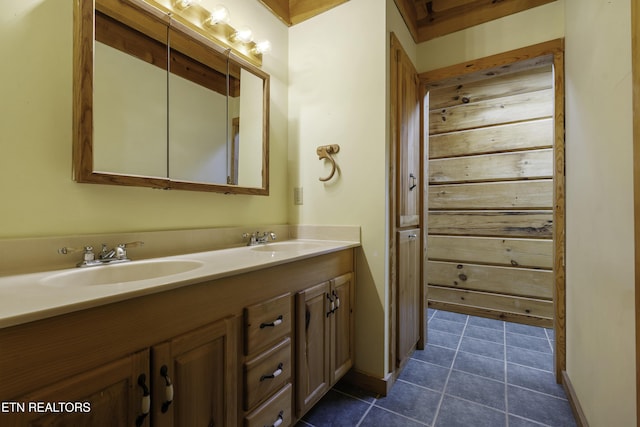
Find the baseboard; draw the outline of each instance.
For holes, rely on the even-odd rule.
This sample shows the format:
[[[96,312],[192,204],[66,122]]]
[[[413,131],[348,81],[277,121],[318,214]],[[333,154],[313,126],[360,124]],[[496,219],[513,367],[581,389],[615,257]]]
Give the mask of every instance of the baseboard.
[[[589,425],[580,404],[567,372],[563,370],[562,373],[562,384],[566,393],[569,402],[573,412],[578,427],[589,427]]]
[[[382,396],[387,396],[394,382],[394,378],[391,373],[387,374],[383,379],[375,376],[352,369],[345,376],[346,381],[364,390],[366,390]]]

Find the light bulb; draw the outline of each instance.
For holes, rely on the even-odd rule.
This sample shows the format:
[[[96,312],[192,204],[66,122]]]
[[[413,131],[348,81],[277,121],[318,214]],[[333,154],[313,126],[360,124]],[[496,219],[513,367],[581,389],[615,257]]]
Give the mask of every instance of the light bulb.
[[[248,27],[243,27],[235,31],[232,37],[233,41],[238,41],[244,43],[249,43],[253,41],[253,37],[252,30]]]
[[[209,17],[206,21],[207,24],[212,26],[219,23],[228,23],[230,19],[229,12],[225,6],[221,5],[218,5],[213,8]]]
[[[257,43],[254,49],[254,52],[258,54],[265,54],[270,52],[272,47],[270,41],[266,40],[264,40]]]
[[[174,0],[174,3],[173,1],[174,6],[179,8],[181,9],[185,9],[191,6],[200,2],[202,0]]]

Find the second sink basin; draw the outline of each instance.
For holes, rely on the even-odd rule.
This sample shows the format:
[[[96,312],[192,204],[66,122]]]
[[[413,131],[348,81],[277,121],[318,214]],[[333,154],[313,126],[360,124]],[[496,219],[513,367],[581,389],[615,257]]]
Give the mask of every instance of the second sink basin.
[[[118,284],[155,278],[187,272],[198,268],[204,265],[204,262],[193,260],[168,260],[166,261],[138,261],[118,264],[97,266],[65,271],[59,273],[55,273],[42,279],[41,284],[49,286],[60,287],[75,287]]]
[[[269,243],[262,245],[252,246],[251,250],[262,252],[285,252],[289,253],[315,249],[319,248],[323,246],[322,244],[317,242],[299,241],[283,241],[281,242]]]

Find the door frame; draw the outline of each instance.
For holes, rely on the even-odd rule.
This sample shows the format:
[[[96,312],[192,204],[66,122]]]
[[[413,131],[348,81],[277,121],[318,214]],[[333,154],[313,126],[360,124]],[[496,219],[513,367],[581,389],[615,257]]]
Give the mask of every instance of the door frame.
[[[566,366],[566,300],[565,277],[565,139],[564,112],[564,38],[553,40],[482,58],[419,74],[422,98],[426,98],[428,85],[438,82],[448,82],[452,84],[463,80],[470,75],[490,69],[512,65],[516,63],[528,63],[532,66],[546,63],[553,64],[554,94],[554,184],[553,231],[554,249],[553,253],[554,265],[554,287],[553,292],[554,314],[555,348],[554,369],[557,383],[561,383]],[[423,129],[423,139],[428,140],[428,129]],[[421,175],[427,176],[427,163],[426,161]],[[640,192],[636,191],[636,198],[640,201]],[[640,262],[636,259],[636,266]]]
[[[634,239],[635,253],[634,266],[635,276],[634,280],[635,284],[635,319],[636,341],[636,412],[640,414],[640,5],[635,1],[631,1],[632,60],[633,128],[633,159],[634,201]],[[637,426],[640,427],[640,417],[637,416]]]

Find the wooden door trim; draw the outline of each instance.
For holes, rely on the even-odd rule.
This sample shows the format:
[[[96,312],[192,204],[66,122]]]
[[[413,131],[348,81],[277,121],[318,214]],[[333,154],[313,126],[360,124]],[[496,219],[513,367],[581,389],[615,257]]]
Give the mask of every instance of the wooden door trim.
[[[640,412],[640,7],[637,2],[631,1],[632,52],[633,124],[633,158],[634,200],[634,234],[635,258],[634,262],[635,270],[635,319],[636,341],[636,413]],[[637,426],[640,426],[640,417],[637,417]]]
[[[557,383],[562,381],[562,373],[566,368],[566,333],[565,244],[565,180],[564,167],[565,163],[564,92],[564,39],[557,39],[483,58],[476,59],[436,70],[420,73],[419,78],[423,89],[422,96],[426,96],[428,89],[445,83],[451,83],[478,80],[524,67],[532,68],[546,64],[553,64],[554,82],[554,204],[553,214],[554,230],[554,325],[556,340],[554,365]],[[640,204],[640,185],[636,185],[636,204]],[[640,256],[636,250],[636,267],[640,266]],[[640,279],[636,277],[636,287],[640,290]],[[640,367],[640,356],[637,361]],[[636,178],[640,183],[640,175]],[[427,175],[424,168],[423,175]]]

